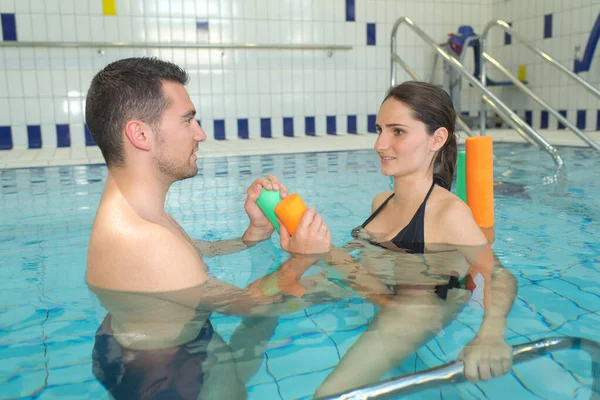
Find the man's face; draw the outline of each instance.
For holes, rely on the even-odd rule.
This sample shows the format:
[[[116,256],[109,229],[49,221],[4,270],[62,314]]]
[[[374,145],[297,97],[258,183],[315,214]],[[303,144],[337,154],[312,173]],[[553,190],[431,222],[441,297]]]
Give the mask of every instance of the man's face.
[[[170,103],[164,112],[156,136],[157,147],[154,159],[157,167],[161,173],[175,180],[181,180],[195,176],[199,170],[196,164],[197,157],[195,153],[198,149],[198,143],[206,139],[206,135],[195,119],[195,109],[184,86],[178,83],[167,81],[163,81],[163,93]]]

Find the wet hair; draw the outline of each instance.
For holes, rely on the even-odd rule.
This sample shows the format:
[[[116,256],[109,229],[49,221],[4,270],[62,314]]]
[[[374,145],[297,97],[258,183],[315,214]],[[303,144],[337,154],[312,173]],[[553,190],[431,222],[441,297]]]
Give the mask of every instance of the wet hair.
[[[123,59],[109,64],[95,75],[88,90],[86,100],[85,121],[93,139],[100,149],[105,159],[107,166],[114,166],[121,167],[125,165],[122,130],[127,122],[132,119],[137,119],[154,127],[159,126],[163,112],[169,105],[169,101],[163,94],[162,85],[163,81],[171,81],[185,85],[188,80],[188,74],[183,69],[172,63],[149,57]]]
[[[455,132],[456,113],[450,97],[446,91],[430,83],[417,81],[408,81],[389,89],[383,102],[392,97],[410,108],[415,119],[425,124],[428,134],[432,135],[438,129],[442,127],[446,128],[448,132],[448,137],[445,143],[434,157],[434,182],[447,189],[451,189],[457,156],[457,144]]]

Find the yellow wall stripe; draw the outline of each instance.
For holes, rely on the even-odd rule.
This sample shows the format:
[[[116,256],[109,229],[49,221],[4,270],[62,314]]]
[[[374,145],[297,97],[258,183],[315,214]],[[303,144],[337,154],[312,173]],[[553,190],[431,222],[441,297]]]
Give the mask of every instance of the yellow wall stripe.
[[[116,4],[116,0],[102,0],[103,8],[103,13],[105,16],[108,15],[117,15]]]

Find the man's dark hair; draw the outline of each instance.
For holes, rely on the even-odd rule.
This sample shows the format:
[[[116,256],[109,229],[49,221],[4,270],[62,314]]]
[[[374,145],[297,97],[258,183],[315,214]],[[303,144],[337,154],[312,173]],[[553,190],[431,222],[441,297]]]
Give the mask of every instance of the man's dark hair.
[[[93,139],[100,149],[105,159],[107,166],[125,166],[122,131],[126,123],[132,119],[137,119],[157,128],[159,124],[164,110],[168,107],[169,103],[162,90],[162,81],[171,81],[185,85],[188,80],[188,74],[183,69],[172,63],[154,58],[143,57],[118,60],[108,65],[96,74],[87,93],[85,116],[85,120]]]

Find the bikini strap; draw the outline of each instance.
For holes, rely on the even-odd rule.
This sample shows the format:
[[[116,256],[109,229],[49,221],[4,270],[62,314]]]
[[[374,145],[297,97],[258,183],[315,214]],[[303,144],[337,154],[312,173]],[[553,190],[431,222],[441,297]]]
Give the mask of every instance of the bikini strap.
[[[372,215],[360,226],[364,229],[366,225],[372,221],[391,199],[394,195],[394,193],[393,193],[373,212]]]

